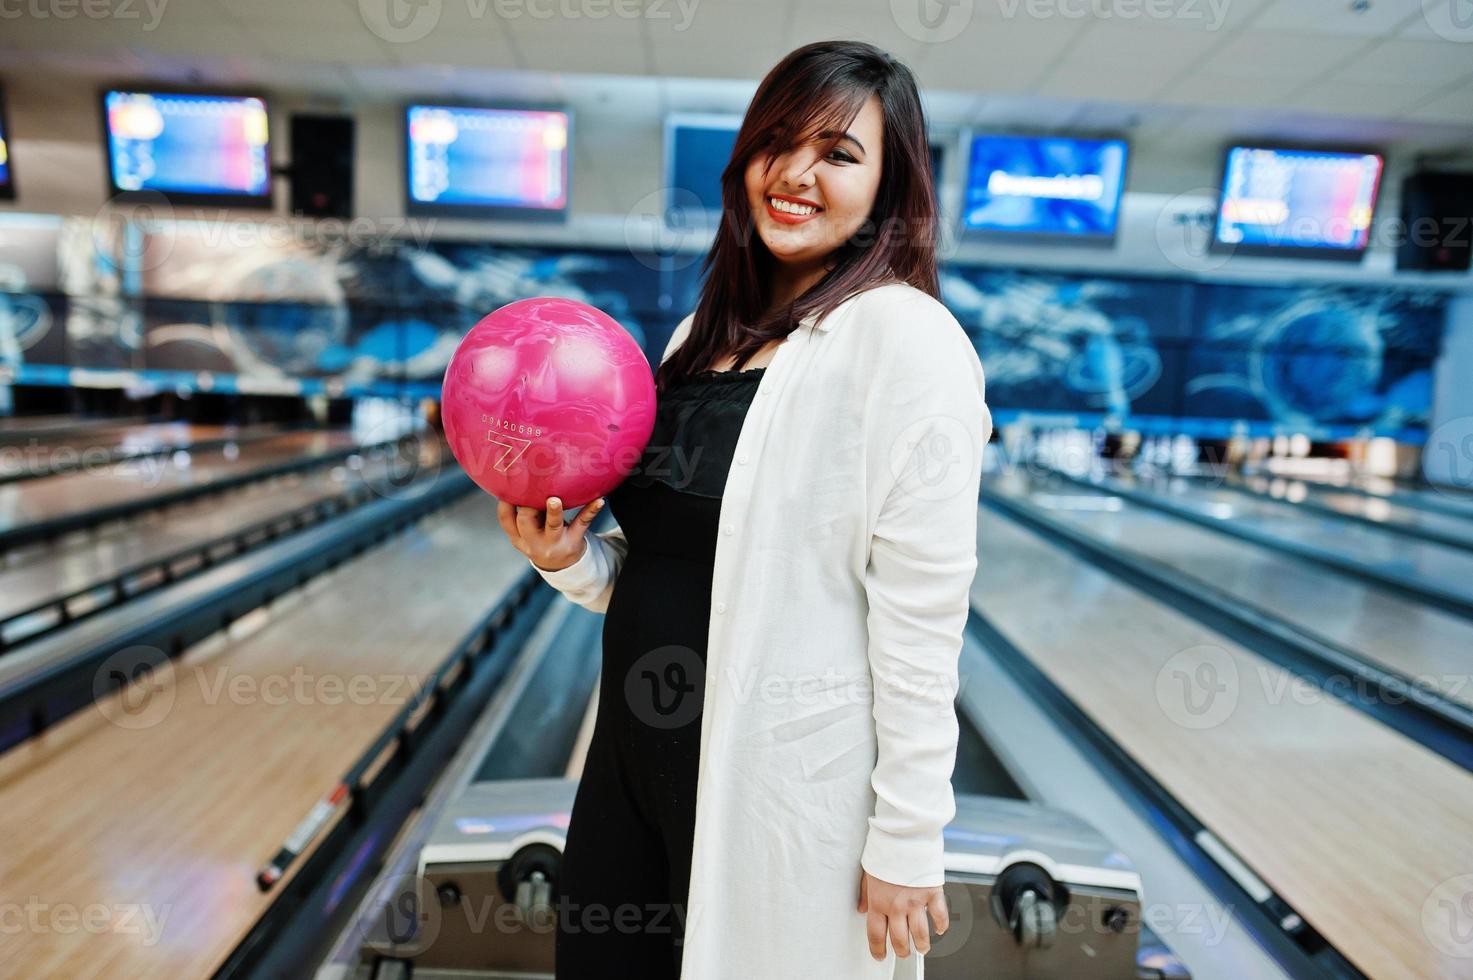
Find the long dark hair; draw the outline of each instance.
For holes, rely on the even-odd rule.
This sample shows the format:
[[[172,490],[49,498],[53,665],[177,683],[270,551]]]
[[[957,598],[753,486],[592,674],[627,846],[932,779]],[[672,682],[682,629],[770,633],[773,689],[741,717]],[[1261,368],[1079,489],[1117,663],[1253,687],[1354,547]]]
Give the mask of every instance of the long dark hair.
[[[906,66],[871,44],[847,41],[822,41],[793,50],[765,76],[748,107],[730,159],[721,176],[723,211],[713,246],[701,265],[704,281],[688,339],[656,371],[657,386],[662,393],[669,384],[708,367],[719,356],[731,353],[737,366],[771,340],[787,336],[809,314],[823,316],[855,292],[885,282],[905,282],[939,299],[936,258],[938,226],[926,122],[914,77]],[[775,259],[756,233],[745,186],[745,172],[750,159],[761,151],[777,156],[813,137],[809,134],[845,132],[871,95],[877,96],[883,117],[882,173],[873,208],[865,223],[828,258],[835,263],[822,279],[789,304],[769,312]],[[839,140],[834,134],[824,152]]]

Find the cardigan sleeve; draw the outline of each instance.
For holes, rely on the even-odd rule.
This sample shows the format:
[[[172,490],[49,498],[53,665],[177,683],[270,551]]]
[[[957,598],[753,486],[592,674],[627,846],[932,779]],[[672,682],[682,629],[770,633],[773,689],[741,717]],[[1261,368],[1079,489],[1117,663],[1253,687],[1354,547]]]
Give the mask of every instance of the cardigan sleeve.
[[[570,600],[594,612],[606,613],[618,575],[629,549],[629,543],[617,522],[610,530],[586,534],[585,539],[587,546],[578,560],[568,567],[554,571],[545,570],[531,563],[541,577]],[[694,314],[690,314],[678,324],[668,341],[661,358],[661,364],[678,348],[690,331]]]
[[[532,566],[540,576],[570,600],[594,612],[606,612],[619,571],[628,552],[628,542],[618,524],[608,531],[589,533],[585,538],[587,547],[577,561],[565,568],[554,571],[544,570],[533,562]]]
[[[868,649],[878,750],[871,783],[877,797],[861,858],[862,868],[881,880],[909,887],[941,886],[945,879],[943,832],[956,813],[951,781],[960,731],[955,709],[959,656],[977,562],[977,513],[983,449],[991,434],[982,367],[970,339],[944,306],[918,291],[887,311],[889,340],[868,418],[871,484],[881,494],[863,583],[867,598]]]

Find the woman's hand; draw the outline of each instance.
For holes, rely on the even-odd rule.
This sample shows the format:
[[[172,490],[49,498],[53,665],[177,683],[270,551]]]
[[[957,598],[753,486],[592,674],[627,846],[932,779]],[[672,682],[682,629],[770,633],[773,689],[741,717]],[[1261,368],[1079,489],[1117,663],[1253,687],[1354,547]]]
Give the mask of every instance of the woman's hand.
[[[890,944],[898,957],[905,958],[910,954],[912,939],[916,950],[923,954],[930,952],[930,936],[925,914],[930,911],[938,935],[944,934],[949,927],[949,913],[942,886],[908,887],[886,882],[861,869],[860,893],[858,911],[867,913],[867,932],[871,956],[877,960],[884,960],[886,948],[886,933],[890,938]]]
[[[606,499],[601,497],[581,509],[571,523],[566,523],[560,498],[548,497],[545,511],[498,500],[498,517],[501,526],[516,549],[544,571],[559,571],[570,566],[581,558],[588,545],[585,539],[588,528],[603,508]]]

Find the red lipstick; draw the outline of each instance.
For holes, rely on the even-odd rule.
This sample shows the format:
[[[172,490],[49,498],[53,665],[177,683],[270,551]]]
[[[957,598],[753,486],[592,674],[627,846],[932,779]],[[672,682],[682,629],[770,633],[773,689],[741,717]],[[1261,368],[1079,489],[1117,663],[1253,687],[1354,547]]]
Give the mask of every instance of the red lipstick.
[[[787,224],[798,224],[809,220],[821,214],[823,209],[814,202],[794,196],[782,194],[769,194],[764,197],[764,205],[769,215],[773,220]],[[801,215],[777,210],[772,206],[771,199],[780,200],[796,204],[813,207],[817,210],[809,214]]]

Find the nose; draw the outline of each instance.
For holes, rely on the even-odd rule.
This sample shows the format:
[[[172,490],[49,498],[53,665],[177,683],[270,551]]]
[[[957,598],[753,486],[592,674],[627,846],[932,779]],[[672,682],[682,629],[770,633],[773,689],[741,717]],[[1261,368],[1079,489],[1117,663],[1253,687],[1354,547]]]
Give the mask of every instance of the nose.
[[[779,163],[778,171],[784,185],[795,190],[812,187],[815,181],[814,174],[814,166],[817,161],[817,154],[810,149],[799,149],[786,154]]]

